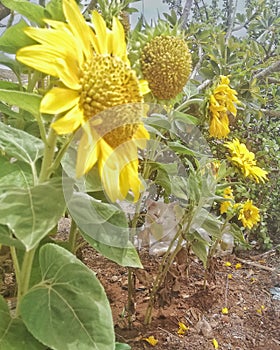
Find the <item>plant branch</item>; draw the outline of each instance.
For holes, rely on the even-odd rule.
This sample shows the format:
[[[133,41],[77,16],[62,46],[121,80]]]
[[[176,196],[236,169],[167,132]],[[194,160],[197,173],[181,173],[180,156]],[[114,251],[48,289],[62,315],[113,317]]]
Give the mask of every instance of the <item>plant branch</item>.
[[[237,8],[237,0],[236,1],[234,6],[231,6],[231,8],[229,12],[228,25],[228,29],[225,38],[225,44],[227,45],[229,40],[231,36],[233,31],[233,27],[236,14]],[[232,3],[230,4],[232,5]]]
[[[190,14],[193,1],[194,0],[186,0],[182,14],[180,18],[181,24],[182,22],[182,27],[183,29],[186,28],[187,24],[187,21]]]
[[[280,60],[277,61],[273,63],[268,67],[263,69],[257,73],[254,74],[252,78],[253,79],[262,79],[275,72],[279,72],[280,70]]]

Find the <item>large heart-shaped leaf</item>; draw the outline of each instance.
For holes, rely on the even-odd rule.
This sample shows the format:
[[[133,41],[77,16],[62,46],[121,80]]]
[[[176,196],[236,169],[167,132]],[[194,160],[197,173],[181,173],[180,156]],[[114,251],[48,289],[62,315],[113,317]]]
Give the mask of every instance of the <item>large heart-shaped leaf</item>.
[[[11,318],[7,304],[2,296],[0,296],[0,350],[42,350],[47,348],[37,341],[27,329],[21,319],[15,318]]]
[[[0,200],[1,204],[0,209],[0,224],[8,226],[19,240],[22,242],[27,250],[34,248],[51,230],[55,226],[65,210],[65,204],[62,190],[61,179],[54,178],[49,181],[30,188],[16,188],[0,194]]]
[[[43,280],[38,284],[32,287],[29,291],[23,298],[20,306],[21,316],[29,331],[38,339],[52,349],[57,350],[114,350],[115,346],[113,322],[109,303],[103,288],[93,272],[89,269],[73,255],[65,249],[54,244],[46,244],[40,250],[39,259]]]
[[[43,142],[39,139],[21,130],[16,129],[8,126],[0,122],[0,149],[3,149],[6,154],[15,158],[23,161],[29,164],[33,163],[43,155],[44,146]],[[0,100],[1,98],[1,90],[0,92]]]

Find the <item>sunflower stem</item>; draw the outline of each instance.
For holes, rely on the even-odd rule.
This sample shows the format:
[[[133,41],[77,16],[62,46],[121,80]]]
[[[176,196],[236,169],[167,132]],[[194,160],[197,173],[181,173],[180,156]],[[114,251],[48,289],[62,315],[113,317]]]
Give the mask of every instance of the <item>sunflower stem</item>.
[[[41,183],[49,179],[53,169],[52,168],[52,164],[56,148],[56,144],[57,136],[55,131],[51,128],[49,130],[49,134],[48,134],[45,146],[44,154],[42,164],[39,178],[39,182]]]
[[[76,253],[77,243],[78,233],[78,229],[76,224],[74,220],[72,218],[71,224],[69,236],[69,241],[68,239],[69,244],[69,248],[71,252],[71,253],[75,254]]]
[[[179,251],[181,250],[184,237],[184,232],[188,232],[190,227],[191,221],[191,217],[192,211],[185,213],[182,218],[179,224],[179,228],[177,232],[170,243],[166,252],[163,257],[163,258],[159,267],[159,271],[154,282],[153,287],[149,296],[149,302],[146,311],[144,320],[144,324],[147,325],[151,323],[152,313],[154,306],[156,295],[163,282],[165,279],[169,269]],[[173,252],[171,253],[172,248],[177,239],[178,239],[176,246]],[[187,219],[187,227],[184,226]]]
[[[16,316],[20,315],[19,314],[19,308],[22,298],[27,292],[29,288],[31,274],[33,263],[34,258],[37,247],[35,247],[28,251],[25,251],[21,268],[20,270],[18,262],[17,260],[16,253],[11,250],[13,261],[16,265],[16,269],[17,285],[17,297]]]

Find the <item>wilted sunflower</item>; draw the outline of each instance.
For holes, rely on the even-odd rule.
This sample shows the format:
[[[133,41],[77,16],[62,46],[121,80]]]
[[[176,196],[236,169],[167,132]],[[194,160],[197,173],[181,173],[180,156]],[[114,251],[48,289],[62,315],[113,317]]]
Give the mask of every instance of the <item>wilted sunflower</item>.
[[[92,23],[94,31],[87,24],[74,0],[63,0],[63,7],[66,23],[47,19],[45,21],[49,28],[29,28],[25,30],[26,34],[39,43],[19,50],[16,58],[23,63],[52,76],[59,78],[58,85],[54,87],[43,97],[40,108],[41,113],[53,114],[57,115],[56,119],[51,125],[58,134],[72,133],[81,126],[85,130],[78,147],[77,176],[87,173],[97,162],[102,182],[106,192],[112,201],[126,196],[130,188],[134,194],[135,201],[138,197],[141,185],[138,174],[137,146],[145,147],[143,140],[149,139],[149,135],[141,121],[143,114],[139,112],[139,105],[143,100],[143,95],[149,92],[147,82],[138,80],[135,71],[131,69],[127,55],[124,31],[120,21],[114,18],[111,31],[107,28],[104,20],[95,10],[92,14]],[[137,104],[136,112],[132,113],[123,112],[114,114],[113,107],[127,104]],[[111,113],[100,113],[111,108]],[[113,169],[108,168],[114,163]],[[122,143],[127,146],[121,148]],[[112,163],[112,153],[114,158]]]
[[[243,204],[241,205],[239,213],[238,219],[241,220],[244,227],[248,227],[250,229],[260,221],[259,209],[255,206],[253,205],[252,200],[248,200]]]
[[[239,102],[236,96],[237,94],[236,90],[231,89],[229,85],[230,81],[228,77],[224,76],[220,76],[220,80],[219,84],[215,87],[210,96],[209,102],[210,122],[210,126],[209,130],[210,136],[218,138],[226,138],[230,131],[229,127],[229,123],[228,112],[232,113],[233,116],[236,116],[237,112],[235,105],[235,103]]]
[[[260,180],[263,182],[267,179],[267,172],[256,165],[255,154],[247,149],[246,145],[242,143],[237,139],[235,139],[231,142],[225,142],[225,147],[229,149],[231,154],[230,160],[241,170],[245,177],[250,177],[254,179],[258,184]]]
[[[161,100],[169,100],[175,98],[178,94],[182,92],[183,88],[186,84],[191,72],[192,64],[191,55],[187,44],[183,38],[167,35],[159,35],[154,38],[144,46],[140,60],[142,72],[145,79],[148,81],[150,89],[155,97]]]

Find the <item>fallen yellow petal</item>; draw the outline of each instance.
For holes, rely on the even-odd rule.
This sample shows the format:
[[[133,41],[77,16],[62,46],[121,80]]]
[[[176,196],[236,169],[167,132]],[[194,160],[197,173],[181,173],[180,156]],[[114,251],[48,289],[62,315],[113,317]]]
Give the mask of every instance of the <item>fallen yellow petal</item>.
[[[237,263],[235,266],[236,269],[241,269],[242,268],[242,264],[241,263]]]
[[[177,334],[182,335],[184,335],[189,328],[190,327],[187,327],[184,323],[180,322],[178,324],[179,326],[179,330],[178,328]]]
[[[230,313],[229,312],[227,307],[223,307],[225,308],[222,308],[222,314],[226,315],[226,314]]]
[[[151,337],[145,338],[143,339],[148,342],[151,346],[153,346],[157,345],[158,341],[158,340],[153,337],[155,336],[149,336]]]
[[[212,341],[214,348],[214,349],[218,349],[219,348],[218,341],[214,338]]]

